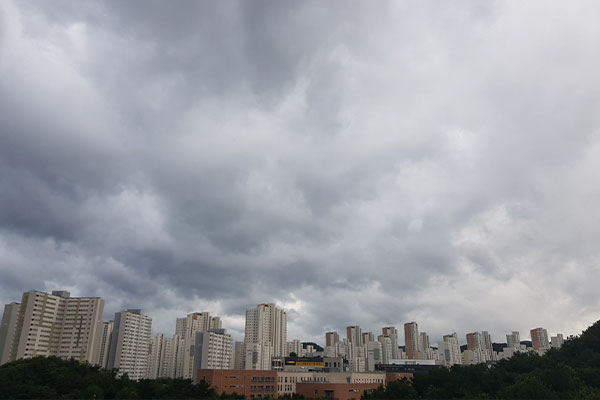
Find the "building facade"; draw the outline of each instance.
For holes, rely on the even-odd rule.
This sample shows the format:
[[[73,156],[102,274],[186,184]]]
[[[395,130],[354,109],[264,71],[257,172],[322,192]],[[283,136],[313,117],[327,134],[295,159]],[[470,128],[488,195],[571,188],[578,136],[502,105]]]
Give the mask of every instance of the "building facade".
[[[143,314],[142,310],[136,309],[130,309],[128,310],[115,313],[113,330],[107,363],[107,369],[117,369],[120,375],[127,374],[131,379],[138,380],[146,377],[148,366],[148,360],[150,352],[152,319],[148,316]]]
[[[244,364],[246,369],[252,369],[263,370],[270,369],[271,357],[281,357],[287,355],[287,313],[272,303],[270,304],[259,304],[256,308],[246,310],[246,315],[245,336],[244,340],[245,346],[245,357]]]
[[[413,322],[404,323],[405,345],[406,357],[409,359],[417,359],[419,354],[419,334],[417,322]]]
[[[66,359],[72,358],[78,361],[97,365],[99,361],[99,352],[102,330],[102,316],[104,308],[104,300],[97,297],[70,297],[70,293],[66,291],[54,291],[50,294],[38,291],[30,291],[23,294],[21,302],[18,307],[13,303],[9,304],[6,316],[6,332],[3,336],[2,357],[5,362],[25,358],[40,356],[55,356]]]

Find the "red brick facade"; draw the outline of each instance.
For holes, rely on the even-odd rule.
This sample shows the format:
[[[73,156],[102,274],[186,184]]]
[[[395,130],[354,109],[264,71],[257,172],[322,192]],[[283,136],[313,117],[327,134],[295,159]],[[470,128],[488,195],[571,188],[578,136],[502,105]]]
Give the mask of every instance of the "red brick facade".
[[[247,399],[254,398],[262,398],[277,397],[277,373],[273,371],[237,370],[215,370],[201,369],[197,371],[198,381],[204,380],[214,387],[218,394],[224,393],[229,394],[235,393],[244,395]]]

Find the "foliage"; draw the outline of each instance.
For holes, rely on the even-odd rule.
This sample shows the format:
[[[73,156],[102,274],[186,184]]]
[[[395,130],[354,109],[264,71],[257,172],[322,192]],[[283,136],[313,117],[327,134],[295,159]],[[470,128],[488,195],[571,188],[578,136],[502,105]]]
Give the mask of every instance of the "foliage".
[[[467,398],[504,399],[600,399],[600,320],[579,336],[569,338],[559,350],[553,349],[543,355],[518,353],[509,359],[501,361],[490,367],[484,365],[464,366],[455,366],[450,369],[442,368],[415,375],[413,379],[393,382],[372,392],[363,395],[363,399],[381,399],[386,398],[409,399],[458,399]]]
[[[80,399],[85,398],[94,399],[219,399],[214,390],[203,380],[195,386],[191,380],[175,379],[162,379],[133,381],[126,376],[118,377],[115,371],[107,371],[95,366],[80,363],[74,360],[65,360],[54,357],[39,357],[30,359],[14,361],[0,366],[0,399]]]

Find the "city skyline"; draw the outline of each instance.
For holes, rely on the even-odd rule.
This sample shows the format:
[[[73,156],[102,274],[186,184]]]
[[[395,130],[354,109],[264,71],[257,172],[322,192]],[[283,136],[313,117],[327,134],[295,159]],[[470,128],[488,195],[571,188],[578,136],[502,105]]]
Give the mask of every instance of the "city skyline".
[[[393,340],[399,347],[406,346],[407,337],[414,341],[415,354],[408,353],[407,358],[419,358],[418,353],[430,347],[435,348],[452,331],[458,334],[458,344],[469,346],[469,335],[483,335],[488,346],[492,343],[506,343],[509,348],[522,341],[531,341],[534,348],[547,339],[545,349],[550,348],[551,342],[549,332],[559,334],[561,343],[563,339],[580,334],[560,332],[544,328],[529,328],[524,331],[509,331],[496,335],[490,335],[488,331],[476,332],[465,329],[464,335],[461,329],[448,328],[443,334],[430,338],[428,332],[418,331],[418,321],[410,321],[400,324],[400,330],[393,324],[365,329],[359,324],[346,326],[342,329],[324,330],[319,338],[305,338],[287,334],[288,321],[287,317],[288,311],[279,307],[276,303],[261,303],[255,308],[245,309],[244,332],[240,338],[232,335],[233,342],[262,343],[266,340],[279,349],[271,351],[270,356],[281,356],[285,351],[285,344],[291,341],[313,342],[323,347],[327,346],[327,337],[331,335],[333,342],[339,342],[343,339],[352,342],[359,339],[359,345],[363,345],[367,334],[374,341],[382,331],[385,336],[396,335]],[[223,324],[223,318],[208,311],[197,311],[189,313],[184,318],[181,313],[174,317],[174,323],[170,324],[173,329],[161,330],[155,329],[156,320],[139,308],[130,308],[116,312],[113,316],[121,315],[140,314],[151,321],[151,336],[161,335],[167,338],[177,336],[182,339],[182,346],[190,348],[196,332],[207,332],[212,329],[224,328],[230,333],[230,327]],[[71,296],[70,292],[63,290],[51,291],[52,296],[65,297],[67,301],[84,302],[92,301],[101,303],[100,311],[105,308],[105,300],[101,297]],[[6,303],[3,310],[7,315],[6,323],[10,324],[12,330],[16,321],[21,299]],[[103,325],[110,324],[109,333],[113,331],[114,317],[94,310],[97,319],[104,320]],[[276,334],[277,330],[270,322],[273,316],[283,314],[283,320],[276,323],[283,326],[283,333]],[[107,363],[108,354],[103,362],[102,351],[98,348],[95,358],[102,365]],[[44,295],[44,291],[34,290],[23,293],[28,297],[31,292],[36,296]],[[271,333],[263,334],[258,321],[270,329]],[[266,319],[260,316],[261,309],[272,310],[265,313],[272,315]],[[107,328],[97,326],[95,336],[102,336],[102,330]],[[425,346],[420,339],[424,336],[428,342]],[[186,359],[189,368],[193,363]],[[4,313],[0,319],[4,323]],[[182,374],[191,374],[190,370]],[[277,341],[273,338],[279,335]],[[390,329],[395,328],[395,333]]]
[[[567,335],[578,334],[600,316],[597,282],[600,275],[600,185],[595,184],[600,166],[600,78],[598,2],[494,1],[462,0],[455,4],[430,0],[411,2],[228,0],[170,4],[160,1],[51,2],[6,0],[0,2],[0,304],[18,300],[23,292],[65,290],[76,296],[103,297],[105,321],[121,310],[141,309],[152,318],[152,331],[171,335],[175,318],[203,310],[218,316],[236,342],[243,338],[246,308],[272,302],[287,311],[287,337],[324,343],[324,333],[356,325],[378,336],[381,328],[415,321],[433,344],[456,331],[462,344],[466,333],[487,331],[496,341],[514,329],[524,338],[537,326]]]

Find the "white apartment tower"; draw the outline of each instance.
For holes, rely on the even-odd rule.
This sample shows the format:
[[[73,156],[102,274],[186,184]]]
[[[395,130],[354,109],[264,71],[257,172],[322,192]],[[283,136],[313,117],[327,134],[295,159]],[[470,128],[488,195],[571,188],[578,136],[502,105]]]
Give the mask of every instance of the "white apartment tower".
[[[520,348],[520,335],[518,331],[512,331],[512,333],[506,335],[507,339],[507,347],[512,348]]]
[[[194,348],[193,346],[194,356],[194,361],[193,370],[196,371],[199,369],[232,369],[234,365],[233,342],[231,335],[226,333],[226,329],[211,329],[204,332],[200,332],[196,334]],[[196,376],[192,379],[196,382]]]
[[[281,357],[286,355],[287,333],[287,316],[286,312],[272,304],[259,304],[255,309],[246,309],[246,322],[245,329],[246,357],[251,356],[251,360],[245,359],[246,369],[270,369],[270,357]],[[269,361],[263,359],[267,357]]]
[[[563,334],[558,333],[557,336],[552,336],[551,339],[551,347],[554,348],[559,348],[563,346],[564,340]]]
[[[66,359],[72,359],[96,365],[99,361],[99,351],[102,327],[102,316],[104,308],[104,300],[97,297],[70,297],[70,293],[66,291],[55,291],[50,294],[37,291],[24,292],[20,306],[13,303],[7,305],[8,311],[3,318],[2,327],[0,331],[0,346],[3,362],[39,356],[55,356]]]
[[[186,315],[188,316],[176,319],[176,335],[183,339],[184,343],[183,359],[179,364],[180,368],[176,370],[176,377],[181,377],[185,379],[194,379],[194,346],[196,339],[196,334],[207,331],[211,329],[221,329],[222,322],[219,317],[213,316],[208,312],[197,312]]]
[[[132,309],[115,313],[114,324],[107,364],[108,369],[117,368],[120,375],[126,374],[132,379],[136,380],[144,378],[147,373],[147,365],[150,348],[152,319],[148,316],[144,315],[142,311],[138,309]]]
[[[396,328],[392,326],[388,327],[386,327],[382,328],[382,332],[383,336],[385,336],[390,337],[392,350],[391,351],[391,358],[393,359],[397,359],[401,357],[399,357],[398,346],[398,332]]]
[[[457,335],[458,334],[454,333],[452,334],[443,336],[443,343],[438,344],[440,358],[443,360],[446,366],[451,366],[457,364],[462,364],[461,353]]]

